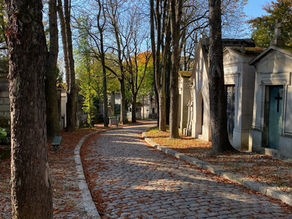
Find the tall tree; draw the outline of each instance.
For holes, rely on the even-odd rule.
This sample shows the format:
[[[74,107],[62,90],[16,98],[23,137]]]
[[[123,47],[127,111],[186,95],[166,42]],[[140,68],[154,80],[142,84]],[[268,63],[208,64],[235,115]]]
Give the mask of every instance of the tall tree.
[[[166,68],[163,68],[161,60],[161,54],[165,53],[163,61],[163,64],[166,64],[165,60],[166,60],[167,55],[166,51],[168,51],[170,40],[170,28],[169,6],[169,0],[163,1],[159,0],[153,1],[155,0],[150,0],[150,15],[151,43],[153,63],[155,89],[158,95],[158,103],[159,111],[158,109],[159,114],[158,118],[159,118],[159,131],[166,131],[166,72],[167,74]]]
[[[96,115],[96,108],[93,103],[95,94],[97,92],[96,81],[96,72],[93,71],[94,67],[94,60],[91,60],[90,52],[89,37],[87,32],[83,28],[79,28],[78,39],[78,45],[77,49],[75,53],[77,56],[77,66],[76,70],[78,73],[78,86],[80,90],[79,92],[84,98],[82,109],[87,113],[87,123],[89,126],[93,126],[93,120]],[[84,23],[84,26],[88,26],[88,18],[79,18],[80,22],[76,24],[79,26]]]
[[[122,41],[121,41],[123,49],[123,54],[125,70],[126,74],[125,75],[125,79],[127,80],[130,90],[131,95],[132,115],[132,122],[136,122],[136,118],[137,98],[139,91],[144,80],[146,74],[147,68],[151,55],[151,54],[148,50],[148,33],[143,30],[142,25],[143,21],[138,11],[138,6],[129,12],[129,16],[128,21],[124,29],[126,30],[122,34]],[[146,51],[142,53],[141,48],[143,44],[146,44]]]
[[[171,24],[172,46],[172,63],[170,83],[170,137],[173,138],[177,138],[179,137],[178,128],[178,101],[179,97],[178,86],[178,72],[180,68],[180,56],[181,50],[180,46],[181,32],[181,23],[182,13],[183,1],[181,0],[171,0],[170,15],[171,13]]]
[[[26,219],[52,218],[52,193],[49,175],[47,148],[46,121],[45,84],[46,67],[48,62],[46,42],[42,20],[42,0],[6,0],[6,7],[8,17],[7,32],[9,55],[9,93],[11,108],[11,180],[12,218],[28,218]]]
[[[111,1],[95,0],[98,10],[85,11],[83,17],[87,17],[88,22],[85,26],[84,21],[82,24],[82,18],[76,19],[78,29],[79,29],[88,34],[90,43],[90,52],[92,57],[102,64],[103,80],[103,96],[104,108],[103,112],[107,113],[108,102],[107,93],[108,89],[107,88],[107,71],[113,74],[118,80],[120,84],[121,94],[121,101],[120,122],[124,124],[126,120],[125,105],[125,69],[123,63],[123,49],[121,43],[121,35],[117,23],[119,19],[117,12],[119,9],[119,4],[116,4],[115,1]],[[104,37],[106,33],[114,35],[114,42],[109,45],[106,45]],[[111,49],[114,53],[106,53],[107,49]],[[104,122],[108,120],[105,115],[104,116]],[[111,29],[111,32],[105,32],[110,29]]]
[[[278,38],[277,44],[280,46],[292,47],[292,36],[291,32],[292,28],[292,0],[277,0],[273,1],[265,6],[264,9],[267,13],[267,15],[250,20],[249,22],[252,26],[253,30],[252,37],[255,41],[256,45],[262,47],[268,47],[274,38]],[[278,28],[278,32],[278,36],[275,36],[275,29]]]
[[[57,13],[57,9],[56,0],[49,0],[49,29],[50,33],[49,35],[50,39],[49,48],[49,68],[46,75],[46,101],[47,123],[47,133],[49,138],[54,136],[58,133],[59,129],[59,115],[58,108],[57,89],[56,85],[57,79],[57,69],[58,47],[58,34]]]
[[[119,11],[121,7],[122,2],[121,2],[117,0],[107,0],[107,15],[110,19],[110,23],[112,27],[115,40],[116,48],[113,48],[117,53],[118,64],[120,69],[120,75],[116,74],[116,72],[111,69],[107,68],[109,70],[116,76],[120,83],[121,100],[120,115],[120,121],[122,124],[126,122],[126,97],[125,76],[125,68],[123,62],[123,49],[124,49],[122,45],[121,32],[119,27],[120,17],[120,13]]]
[[[67,131],[74,131],[77,125],[77,90],[75,82],[75,70],[74,66],[73,47],[72,39],[71,22],[71,0],[64,0],[64,5],[62,8],[62,0],[58,0],[58,11],[60,19],[61,28],[61,32],[64,52],[64,58],[66,75],[67,91],[67,104],[66,108],[67,112]]]
[[[208,61],[209,59],[208,79],[209,83],[210,103],[210,115],[212,138],[212,149],[214,154],[221,153],[227,151],[232,151],[234,150],[230,143],[228,139],[227,129],[226,98],[224,86],[223,58],[222,38],[221,27],[221,1],[215,0],[209,0],[209,19],[210,29],[209,50],[209,54]]]
[[[66,82],[67,86],[69,85],[70,71],[69,67],[68,50],[67,40],[66,33],[65,21],[63,9],[63,5],[62,0],[58,0],[58,4],[57,8],[58,10],[59,20],[61,28],[62,43],[63,47],[64,61],[65,70]]]
[[[97,1],[98,5],[97,22],[97,26],[99,33],[99,41],[100,47],[97,48],[99,48],[100,58],[102,66],[103,78],[103,112],[104,126],[107,127],[108,127],[109,122],[108,117],[108,106],[107,101],[108,103],[107,90],[107,85],[106,66],[105,58],[104,39],[104,35],[106,20],[104,5],[104,1],[98,0]]]

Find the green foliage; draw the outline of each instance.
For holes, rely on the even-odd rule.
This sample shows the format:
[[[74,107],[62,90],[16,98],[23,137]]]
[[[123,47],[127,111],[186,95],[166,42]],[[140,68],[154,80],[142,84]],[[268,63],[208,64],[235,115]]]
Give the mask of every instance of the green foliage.
[[[4,128],[0,128],[0,144],[6,144],[4,145],[9,144],[10,144],[10,135],[8,131],[6,131],[8,130]]]
[[[94,119],[96,114],[97,114],[97,108],[95,104],[94,103],[94,98],[101,95],[102,91],[101,82],[102,84],[101,79],[99,76],[101,75],[99,63],[93,62],[89,62],[89,59],[85,59],[87,58],[82,56],[78,59],[77,60],[77,64],[76,71],[78,75],[78,82],[80,90],[80,94],[84,97],[84,102],[82,108],[88,115],[88,125],[92,125]]]
[[[149,95],[153,96],[154,94],[154,74],[152,60],[149,61],[151,62],[149,62],[146,70],[145,77],[142,84],[138,94],[138,98],[143,97],[144,95],[144,97]],[[144,70],[144,66],[139,66],[139,75],[141,75]]]
[[[96,114],[96,108],[93,102],[95,97],[96,97],[98,92],[100,91],[98,77],[99,70],[98,63],[92,61],[90,56],[90,52],[89,37],[86,31],[80,29],[79,31],[78,44],[78,48],[75,52],[77,56],[77,62],[76,69],[80,91],[79,93],[83,96],[84,100],[82,108],[88,115],[88,125],[92,125],[94,118]],[[81,20],[83,25],[87,26],[87,18]]]
[[[79,93],[83,96],[84,100],[82,108],[88,115],[88,120],[87,122],[90,127],[93,123],[100,120],[100,105],[103,101],[103,78],[102,67],[101,63],[95,56],[97,53],[96,48],[93,47],[91,43],[91,39],[88,33],[90,26],[88,23],[88,18],[83,17],[79,19],[78,25],[83,26],[79,28],[78,41],[78,46],[75,52],[76,56],[76,64],[77,82],[79,86]],[[107,74],[107,85],[108,93],[112,91],[119,91],[119,83],[115,77],[108,73]],[[117,68],[110,63],[107,63],[107,65],[114,69]],[[110,58],[111,54],[106,54],[106,56]]]
[[[265,6],[264,9],[268,14],[268,15],[256,18],[249,21],[252,26],[253,30],[252,37],[255,41],[256,45],[260,47],[268,47],[273,38],[274,38],[275,26],[277,23],[281,23],[281,39],[283,42],[283,46],[292,47],[292,0],[276,0],[278,1],[273,1]]]

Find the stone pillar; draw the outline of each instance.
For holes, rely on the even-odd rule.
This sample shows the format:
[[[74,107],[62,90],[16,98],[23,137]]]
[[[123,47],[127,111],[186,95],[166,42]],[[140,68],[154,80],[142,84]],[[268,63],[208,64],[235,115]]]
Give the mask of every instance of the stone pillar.
[[[181,97],[181,103],[180,108],[181,106],[180,113],[180,132],[183,133],[183,131],[186,127],[187,129],[189,111],[189,107],[188,105],[190,101],[191,97],[190,93],[189,78],[187,77],[182,77]]]

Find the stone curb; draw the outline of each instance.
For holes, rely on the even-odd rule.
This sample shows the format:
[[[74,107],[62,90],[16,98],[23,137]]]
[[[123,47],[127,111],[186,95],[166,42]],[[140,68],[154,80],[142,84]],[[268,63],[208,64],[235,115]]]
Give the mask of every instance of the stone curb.
[[[274,187],[268,186],[262,183],[246,179],[239,174],[235,174],[230,172],[226,172],[222,169],[219,168],[204,161],[186,155],[181,153],[177,152],[176,151],[160,145],[152,141],[146,136],[146,132],[142,132],[142,138],[149,144],[155,148],[167,154],[169,154],[177,158],[199,167],[203,169],[208,170],[214,174],[221,176],[233,182],[235,182],[260,193],[271,197],[276,199],[280,199],[283,202],[291,206],[292,206],[292,195],[286,193]]]
[[[76,166],[78,178],[78,185],[80,190],[81,190],[84,208],[89,218],[95,218],[99,219],[101,217],[100,216],[92,199],[92,197],[87,185],[80,156],[80,150],[82,145],[87,138],[93,135],[104,131],[96,131],[82,137],[81,139],[76,146],[74,150],[74,155]]]

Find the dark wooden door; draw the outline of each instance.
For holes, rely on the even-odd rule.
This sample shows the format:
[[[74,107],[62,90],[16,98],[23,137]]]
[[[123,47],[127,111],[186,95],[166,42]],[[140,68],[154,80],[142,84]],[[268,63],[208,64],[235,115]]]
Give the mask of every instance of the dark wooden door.
[[[233,135],[234,125],[235,107],[235,86],[233,85],[227,85],[226,87],[227,105],[227,128],[229,140],[232,144],[233,140]]]

